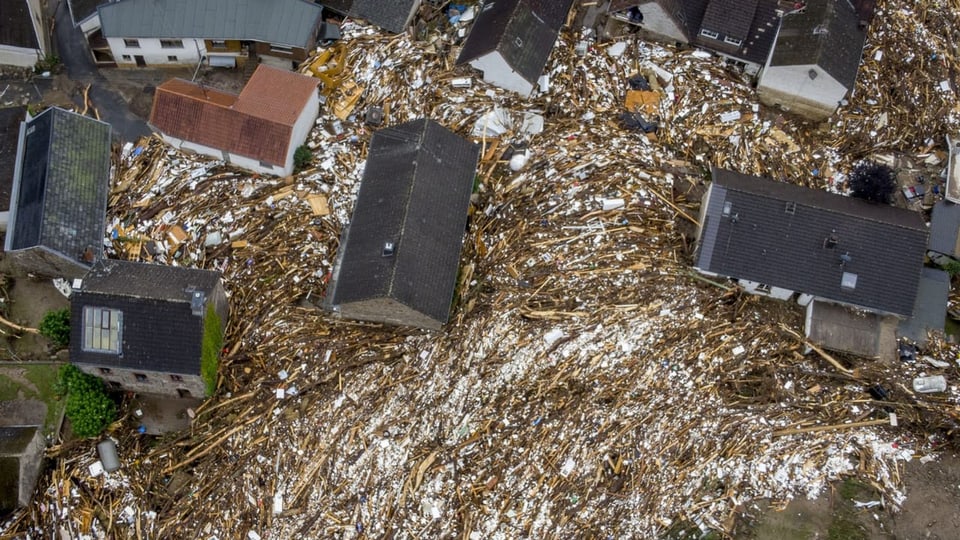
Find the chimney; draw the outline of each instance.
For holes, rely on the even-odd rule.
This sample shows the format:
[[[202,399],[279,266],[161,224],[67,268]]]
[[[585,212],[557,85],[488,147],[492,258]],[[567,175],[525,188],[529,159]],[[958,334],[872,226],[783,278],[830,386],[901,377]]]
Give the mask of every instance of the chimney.
[[[196,290],[191,293],[191,311],[194,316],[203,316],[204,312],[205,300],[205,293],[202,291]]]

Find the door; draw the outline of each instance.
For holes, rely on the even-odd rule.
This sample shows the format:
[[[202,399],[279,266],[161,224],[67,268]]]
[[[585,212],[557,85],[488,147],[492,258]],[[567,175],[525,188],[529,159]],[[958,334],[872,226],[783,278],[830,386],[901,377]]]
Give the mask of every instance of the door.
[[[141,55],[135,55],[135,59],[137,67],[145,67],[146,65],[144,57]]]

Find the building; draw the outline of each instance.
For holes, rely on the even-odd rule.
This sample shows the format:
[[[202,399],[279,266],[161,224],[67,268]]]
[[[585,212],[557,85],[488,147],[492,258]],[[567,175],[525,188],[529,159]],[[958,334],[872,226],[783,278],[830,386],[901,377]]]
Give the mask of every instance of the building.
[[[5,0],[0,8],[0,65],[8,65],[33,68],[39,61],[46,57],[51,49],[48,33],[44,21],[42,8],[40,0]]]
[[[172,79],[157,87],[149,123],[168,144],[180,149],[200,153],[258,173],[284,176],[292,174],[294,167],[294,153],[305,141],[319,112],[318,80],[314,78],[260,64],[239,95],[229,94],[180,79]]]
[[[47,410],[46,404],[38,400],[13,400],[0,402],[0,514],[26,506],[30,503],[39,475],[46,443],[42,430]]]
[[[788,14],[783,17],[772,51],[758,81],[758,95],[764,104],[777,105],[801,115],[818,120],[828,118],[854,89],[866,36],[860,17],[848,2],[835,0],[807,0],[805,9]]]
[[[389,32],[398,33],[404,32],[411,23],[420,6],[420,0],[353,0],[349,13],[356,18],[363,19]]]
[[[80,277],[101,257],[110,177],[111,131],[109,124],[53,107],[21,123],[5,245],[5,250],[18,267],[26,271],[52,277]]]
[[[351,223],[344,235],[327,297],[335,310],[345,318],[437,329],[447,322],[457,283],[461,249],[480,148],[431,120],[419,119],[378,131],[373,136]]]
[[[457,60],[457,65],[468,64],[483,72],[483,79],[489,83],[528,97],[537,84],[562,27],[565,23],[573,0],[498,0],[486,4],[480,10]]]
[[[960,261],[960,205],[954,203],[944,199],[935,204],[932,211],[930,225],[930,236],[927,254],[931,260],[942,266],[948,264],[952,261]]]
[[[112,59],[120,67],[180,65],[198,65],[201,61],[213,66],[231,67],[252,58],[264,63],[289,70],[305,60],[324,33],[321,5],[305,0],[119,0],[97,6],[102,38],[106,40]]]
[[[860,322],[840,319],[846,314],[872,314],[893,318],[873,326],[875,331],[891,328],[885,335],[895,336],[896,320],[910,318],[914,312],[927,241],[927,229],[919,214],[911,211],[720,169],[713,169],[713,180],[702,202],[694,267],[703,274],[733,278],[748,292],[787,300],[799,294],[798,301],[807,306],[807,336],[821,336],[816,321],[830,321],[827,326],[865,328]],[[823,335],[837,337],[838,342],[820,341],[824,347],[865,354],[856,343],[843,342],[853,334],[829,331]],[[822,304],[835,304],[849,309],[817,308]],[[868,338],[857,343],[871,343]]]
[[[9,210],[18,151],[20,126],[26,117],[27,111],[27,106],[0,108],[0,231],[5,232],[9,221]]]
[[[71,321],[70,360],[81,370],[101,378],[111,387],[142,393],[189,397],[198,397],[210,394],[216,385],[218,357],[229,312],[227,298],[218,272],[127,261],[102,260],[74,288],[71,297]]]
[[[103,36],[99,14],[97,8],[100,4],[106,4],[111,0],[68,0],[67,4],[73,25],[83,33],[95,63],[101,67],[116,67],[112,52],[107,41]]]

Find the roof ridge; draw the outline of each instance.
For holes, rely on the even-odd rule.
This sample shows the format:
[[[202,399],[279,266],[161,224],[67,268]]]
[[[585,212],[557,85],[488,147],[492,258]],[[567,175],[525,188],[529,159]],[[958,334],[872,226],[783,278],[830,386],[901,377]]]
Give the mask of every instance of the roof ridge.
[[[420,166],[420,156],[430,119],[422,118],[423,128],[418,130],[417,147],[413,153],[414,159],[414,165],[411,176],[411,179],[404,193],[403,216],[399,225],[399,235],[396,242],[396,260],[399,261],[403,247],[403,240],[406,230],[406,224],[408,220],[410,212],[410,202],[417,178],[417,172]],[[395,280],[397,275],[397,262],[391,268],[388,290],[391,294],[393,292]],[[405,124],[412,124],[422,120],[414,120]],[[394,131],[399,131],[398,126],[394,126]]]

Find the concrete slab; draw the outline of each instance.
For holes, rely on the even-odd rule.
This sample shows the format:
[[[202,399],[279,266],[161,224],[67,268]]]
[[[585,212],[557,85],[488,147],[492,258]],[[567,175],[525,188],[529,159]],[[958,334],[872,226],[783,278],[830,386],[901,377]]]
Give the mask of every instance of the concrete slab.
[[[204,401],[196,398],[171,398],[167,396],[158,396],[139,393],[132,404],[134,411],[140,411],[139,421],[146,434],[157,435],[189,429],[192,420],[187,409],[195,409]]]

